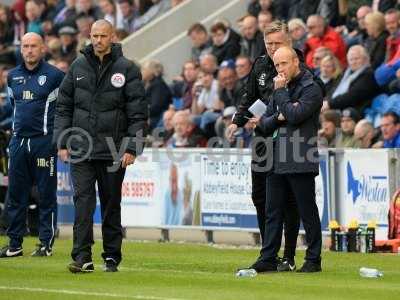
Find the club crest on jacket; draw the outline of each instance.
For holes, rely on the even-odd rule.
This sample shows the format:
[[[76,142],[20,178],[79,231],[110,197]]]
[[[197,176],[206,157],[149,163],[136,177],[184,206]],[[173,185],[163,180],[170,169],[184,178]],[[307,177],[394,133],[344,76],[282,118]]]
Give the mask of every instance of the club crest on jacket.
[[[111,79],[111,83],[114,87],[119,88],[123,86],[124,86],[125,82],[125,76],[121,73],[116,73],[112,75]]]
[[[42,86],[46,83],[47,77],[44,75],[42,75],[38,77],[38,83],[41,87]]]

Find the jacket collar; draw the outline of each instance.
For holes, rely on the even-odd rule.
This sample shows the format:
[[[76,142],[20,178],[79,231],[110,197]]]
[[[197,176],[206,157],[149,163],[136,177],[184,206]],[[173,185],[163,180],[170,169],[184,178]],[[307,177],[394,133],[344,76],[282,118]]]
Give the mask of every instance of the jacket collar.
[[[39,63],[33,70],[29,70],[26,66],[24,62],[20,64],[20,69],[26,72],[33,73],[37,72],[42,66],[44,62],[44,61],[42,58]]]
[[[123,56],[123,54],[121,44],[117,43],[113,43],[111,46],[111,57],[112,61],[116,61],[119,57]],[[95,54],[94,52],[93,45],[91,44],[87,46],[86,46],[81,52],[84,56],[91,59],[95,58]]]
[[[305,70],[300,70],[300,72],[294,77],[290,80],[289,85],[294,85],[302,80],[302,78],[306,75],[307,75]]]
[[[293,78],[292,79],[288,84],[288,88],[290,89],[291,88],[298,87],[296,86],[307,84],[307,82],[312,81],[313,81],[314,76],[313,75],[309,70],[301,68],[299,74]]]

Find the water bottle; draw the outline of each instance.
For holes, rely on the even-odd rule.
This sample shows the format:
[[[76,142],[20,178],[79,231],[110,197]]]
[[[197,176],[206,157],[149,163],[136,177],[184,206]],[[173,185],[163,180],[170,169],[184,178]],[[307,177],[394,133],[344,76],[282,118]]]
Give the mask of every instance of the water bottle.
[[[360,252],[362,253],[366,253],[367,251],[367,237],[366,228],[365,228],[361,230],[359,234],[360,248]]]
[[[359,271],[360,276],[366,278],[376,278],[383,277],[383,272],[380,271],[376,269],[362,267]]]
[[[342,246],[341,241],[341,236],[339,235],[340,231],[340,227],[336,220],[333,220],[329,222],[329,227],[331,231],[331,243],[330,250],[333,251],[341,251]]]
[[[367,228],[366,241],[366,250],[368,253],[372,253],[375,252],[375,228],[373,227],[369,227]]]
[[[237,274],[236,272],[236,277],[249,277],[251,278],[257,276],[257,271],[253,269],[240,269],[242,270],[238,270]]]
[[[347,252],[348,250],[348,243],[347,232],[343,232],[342,235],[342,250],[343,252]]]

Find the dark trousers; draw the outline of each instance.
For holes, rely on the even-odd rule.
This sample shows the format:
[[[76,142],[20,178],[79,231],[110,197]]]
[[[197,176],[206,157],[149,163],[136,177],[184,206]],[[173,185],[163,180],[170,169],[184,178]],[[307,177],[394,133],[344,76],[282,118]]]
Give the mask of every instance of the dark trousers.
[[[267,181],[267,196],[268,200],[266,204],[266,217],[265,240],[261,251],[262,259],[268,261],[274,261],[277,254],[280,248],[281,242],[282,230],[285,212],[288,209],[287,200],[291,191],[297,203],[298,211],[306,233],[306,240],[308,244],[305,260],[320,264],[321,258],[321,249],[322,241],[320,220],[318,210],[315,199],[315,174],[309,173],[303,174],[272,174]]]
[[[92,260],[91,246],[94,244],[93,235],[93,217],[96,207],[96,195],[95,184],[97,180],[100,201],[102,222],[103,251],[102,255],[103,259],[112,258],[119,264],[121,260],[122,228],[121,223],[121,189],[125,173],[125,169],[119,167],[117,171],[110,171],[108,168],[113,166],[113,161],[108,161],[94,160],[92,161],[85,161],[71,164],[71,173],[74,190],[75,219],[73,230],[73,248],[71,254],[73,260],[80,262],[87,262]]]
[[[285,238],[285,242],[284,257],[289,258],[293,258],[295,255],[300,222],[300,219],[298,213],[297,204],[293,194],[289,191],[286,203],[287,209],[285,209],[283,219],[285,231],[284,230]],[[267,200],[267,196],[266,192],[268,183],[269,176],[271,176],[271,172],[258,172],[252,171],[252,197],[257,213],[257,219],[262,242],[264,245],[264,240],[266,217],[266,201],[269,201],[271,196]],[[279,241],[279,248],[281,244]]]
[[[27,210],[29,202],[32,186],[36,183],[39,194],[39,239],[42,245],[50,247],[53,245],[57,222],[57,200],[56,195],[57,187],[56,150],[52,145],[52,135],[41,136],[28,138],[14,137],[11,139],[9,147],[10,157],[9,164],[9,182],[7,208],[7,213],[8,227],[7,234],[10,239],[10,247],[15,248],[21,247],[26,229]]]

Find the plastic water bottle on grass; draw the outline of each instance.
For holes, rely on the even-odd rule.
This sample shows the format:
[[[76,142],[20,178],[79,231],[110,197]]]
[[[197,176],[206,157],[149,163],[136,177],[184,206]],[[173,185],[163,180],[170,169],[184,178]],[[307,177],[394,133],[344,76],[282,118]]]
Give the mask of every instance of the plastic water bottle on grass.
[[[359,271],[360,276],[366,278],[376,278],[383,277],[383,272],[380,271],[376,269],[362,267]]]
[[[256,276],[257,276],[257,271],[253,269],[243,269],[239,270],[236,274],[236,277],[248,277],[252,278]]]

